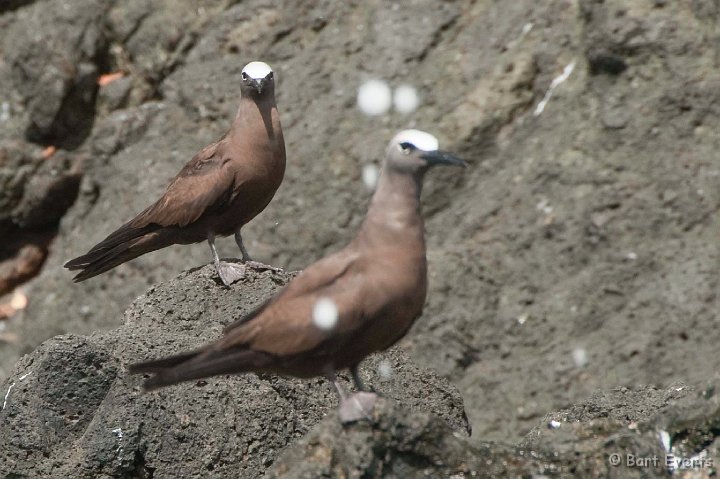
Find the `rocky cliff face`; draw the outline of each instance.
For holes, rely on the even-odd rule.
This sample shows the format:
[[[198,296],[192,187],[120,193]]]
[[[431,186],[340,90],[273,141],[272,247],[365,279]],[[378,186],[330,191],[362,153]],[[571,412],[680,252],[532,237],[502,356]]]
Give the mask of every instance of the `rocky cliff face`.
[[[260,259],[295,270],[347,242],[363,215],[368,194],[360,180],[362,165],[378,162],[384,145],[397,129],[414,126],[436,132],[445,148],[457,150],[472,164],[464,174],[434,172],[424,190],[431,286],[426,312],[400,347],[422,368],[432,368],[459,386],[477,440],[520,441],[548,411],[570,408],[596,391],[649,383],[664,389],[677,381],[700,385],[716,374],[718,288],[719,180],[718,6],[713,0],[685,2],[604,0],[490,2],[419,0],[396,6],[388,2],[157,1],[5,1],[0,11],[0,288],[6,291],[34,274],[45,261],[40,275],[23,287],[31,303],[4,328],[17,342],[0,344],[0,376],[12,381],[15,361],[58,333],[81,335],[120,327],[126,307],[149,287],[210,260],[206,245],[172,248],[138,259],[88,283],[73,285],[61,262],[84,251],[155,198],[167,182],[197,150],[223,133],[235,109],[238,73],[247,61],[260,58],[274,66],[289,155],[286,180],[269,208],[246,229],[248,247]],[[417,87],[422,103],[415,113],[366,118],[354,107],[357,88],[365,79],[376,78]],[[109,83],[97,80],[117,71],[124,76]],[[220,245],[225,256],[236,250],[230,242]]]
[[[533,477],[588,477],[629,478],[663,477],[700,478],[710,477],[717,470],[718,442],[706,443],[708,455],[696,455],[697,444],[704,442],[717,423],[717,399],[707,395],[707,390],[691,391],[686,387],[676,386],[665,390],[644,387],[634,390],[622,389],[596,395],[568,410],[552,413],[522,441],[514,446],[482,441],[471,443],[464,437],[457,435],[440,419],[424,412],[410,412],[393,403],[381,403],[370,421],[344,428],[333,418],[328,418],[280,456],[264,477],[282,479],[329,477],[413,478],[436,477],[460,478]],[[686,464],[695,464],[694,469]]]
[[[336,396],[324,380],[301,381],[266,375],[223,376],[185,383],[151,393],[141,392],[142,377],[127,375],[126,364],[192,349],[218,337],[224,326],[285,284],[292,275],[269,272],[251,272],[246,280],[229,288],[221,286],[212,266],[204,266],[153,287],[126,310],[123,327],[86,336],[66,335],[53,338],[19,361],[0,391],[3,399],[0,414],[0,476],[5,477],[51,478],[60,477],[245,477],[249,478],[382,477],[400,478],[431,477],[571,476],[590,477],[708,477],[716,468],[719,401],[714,381],[699,389],[677,384],[665,389],[649,387],[623,388],[595,395],[573,407],[546,415],[524,439],[517,444],[491,442],[482,434],[469,438],[470,429],[458,389],[432,372],[418,368],[397,348],[364,362],[362,373],[384,397],[369,420],[342,427],[335,412]],[[630,457],[658,458],[654,464],[642,467],[626,467]],[[674,469],[666,466],[669,456],[681,461]],[[679,466],[693,460],[702,466],[694,469]],[[623,462],[619,466],[611,462],[616,454]]]
[[[63,335],[48,341],[31,354],[22,358],[2,388],[4,399],[0,413],[0,477],[258,477],[288,445],[305,434],[327,415],[338,421],[334,412],[336,404],[334,389],[321,378],[311,381],[290,380],[268,375],[225,376],[187,383],[144,395],[141,389],[142,377],[127,375],[126,364],[196,348],[220,336],[223,327],[247,312],[289,280],[288,274],[251,273],[245,281],[228,288],[221,286],[211,265],[182,274],[149,290],[127,309],[123,327],[89,336]],[[432,372],[418,369],[397,349],[364,363],[363,374],[375,389],[412,411],[432,411],[441,423],[465,437],[470,431],[458,390]]]

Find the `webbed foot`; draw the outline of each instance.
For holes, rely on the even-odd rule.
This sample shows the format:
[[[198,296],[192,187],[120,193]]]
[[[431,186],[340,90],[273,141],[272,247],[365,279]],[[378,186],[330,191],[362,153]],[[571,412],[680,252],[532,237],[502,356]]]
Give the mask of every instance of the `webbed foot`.
[[[222,261],[216,265],[217,271],[224,285],[228,286],[246,277],[246,265],[238,263],[230,263]]]
[[[378,397],[375,393],[361,391],[350,395],[342,399],[339,405],[339,415],[340,421],[344,424],[355,422],[362,419],[370,419],[373,410]]]

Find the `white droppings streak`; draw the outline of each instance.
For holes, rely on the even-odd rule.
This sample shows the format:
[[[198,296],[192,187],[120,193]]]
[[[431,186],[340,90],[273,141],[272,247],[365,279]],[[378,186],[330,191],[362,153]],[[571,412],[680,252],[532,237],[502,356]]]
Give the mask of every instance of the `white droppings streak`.
[[[553,211],[553,207],[548,203],[550,202],[546,199],[544,197],[541,201],[536,204],[536,209],[543,212],[544,214],[548,215],[552,213]]]
[[[122,443],[123,433],[122,428],[118,427],[114,429],[113,428],[112,433],[118,438],[119,444],[116,450],[116,455],[119,462],[123,461],[122,460],[123,447]]]
[[[359,87],[358,91],[357,102],[358,106],[363,113],[369,116],[376,116],[386,113],[390,108],[392,100],[392,93],[390,87],[383,80],[373,79],[366,82]]]
[[[336,326],[338,318],[338,309],[334,302],[328,298],[320,298],[314,305],[312,313],[314,324],[321,329],[326,330],[330,330]]]
[[[401,85],[395,89],[393,100],[394,106],[397,111],[404,114],[410,113],[416,110],[419,105],[420,100],[416,90],[412,85]]]
[[[553,94],[555,89],[561,84],[567,80],[574,69],[576,63],[577,62],[573,61],[566,66],[561,74],[553,79],[550,86],[546,92],[543,99],[539,102],[534,112],[534,116],[539,116],[544,110],[548,102]]]
[[[11,391],[15,385],[17,383],[13,382],[8,388],[8,389],[4,397],[4,399],[2,407],[0,410],[4,410],[6,408],[8,399]],[[33,371],[31,371],[27,373],[18,378],[18,381],[21,381],[28,377],[32,372]]]
[[[8,398],[10,393],[12,389],[15,385],[14,381],[9,387],[5,395],[2,408],[3,411],[6,407]]]
[[[671,450],[671,440],[670,436],[668,432],[662,429],[659,433],[660,441],[665,451],[670,452]]]
[[[379,175],[379,170],[377,166],[373,164],[368,164],[363,166],[362,171],[362,180],[366,187],[370,190],[374,190],[376,186]]]

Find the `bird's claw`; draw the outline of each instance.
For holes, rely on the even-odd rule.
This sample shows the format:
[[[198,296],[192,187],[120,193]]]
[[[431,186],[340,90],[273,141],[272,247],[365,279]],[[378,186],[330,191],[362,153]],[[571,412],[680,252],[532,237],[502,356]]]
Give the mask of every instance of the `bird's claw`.
[[[358,421],[362,419],[372,419],[371,415],[378,397],[375,393],[361,391],[350,395],[342,399],[340,403],[338,412],[341,423],[346,424]]]

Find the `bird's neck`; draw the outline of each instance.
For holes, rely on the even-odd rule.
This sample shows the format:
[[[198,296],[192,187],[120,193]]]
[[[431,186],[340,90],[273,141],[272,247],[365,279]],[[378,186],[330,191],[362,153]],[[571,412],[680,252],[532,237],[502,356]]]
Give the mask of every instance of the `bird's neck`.
[[[265,138],[273,142],[282,141],[282,138],[276,138],[280,133],[280,127],[279,116],[275,100],[273,95],[263,95],[265,96],[255,98],[249,97],[241,97],[238,110],[233,123],[233,135],[246,133],[251,138]],[[256,131],[261,124],[265,134],[257,135],[261,132]]]
[[[424,225],[420,209],[420,196],[422,184],[422,173],[416,172],[398,171],[386,165],[380,177],[365,220],[360,231],[367,231],[367,237],[374,237],[387,244],[400,244],[411,243],[420,244],[424,253]]]

